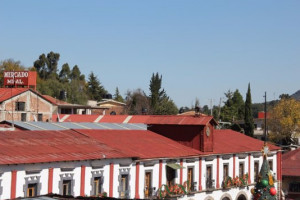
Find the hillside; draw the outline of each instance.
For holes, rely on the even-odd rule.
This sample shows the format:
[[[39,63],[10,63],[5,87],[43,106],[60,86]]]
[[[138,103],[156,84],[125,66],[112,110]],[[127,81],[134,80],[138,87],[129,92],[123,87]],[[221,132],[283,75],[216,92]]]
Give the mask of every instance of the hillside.
[[[300,100],[300,90],[299,90],[292,95],[291,96],[297,100]]]

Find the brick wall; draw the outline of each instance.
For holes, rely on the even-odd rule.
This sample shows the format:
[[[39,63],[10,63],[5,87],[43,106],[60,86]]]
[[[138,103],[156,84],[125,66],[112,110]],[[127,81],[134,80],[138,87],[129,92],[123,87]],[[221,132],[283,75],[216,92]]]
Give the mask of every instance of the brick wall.
[[[12,120],[12,114],[15,121],[21,121],[22,117],[22,112],[24,116],[25,114],[26,112],[26,121],[34,121],[34,115],[38,120],[37,114],[42,114],[42,121],[46,121],[48,120],[50,121],[52,116],[53,110],[53,105],[49,102],[37,95],[31,91],[27,91],[23,93],[3,102],[2,103],[0,107],[0,119],[1,121],[6,120]],[[17,111],[16,108],[16,103],[19,102],[25,102],[25,106],[23,111]]]

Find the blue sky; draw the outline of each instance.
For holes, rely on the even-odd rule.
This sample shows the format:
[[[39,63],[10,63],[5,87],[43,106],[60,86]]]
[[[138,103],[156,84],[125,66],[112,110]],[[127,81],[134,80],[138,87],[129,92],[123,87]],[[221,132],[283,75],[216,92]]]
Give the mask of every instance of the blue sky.
[[[209,99],[214,99],[214,103],[218,104],[225,91],[239,89],[245,100],[248,83],[251,82],[252,102],[262,102],[265,90],[269,100],[277,99],[280,94],[285,93],[291,94],[300,89],[300,1],[296,0],[283,1],[271,0],[227,1],[175,0],[127,1],[123,0],[115,1],[111,0],[103,1],[63,1],[59,0],[45,1],[32,0],[20,1],[1,1],[0,3],[0,61],[11,58],[22,63],[26,67],[32,66],[40,54],[52,51],[60,53],[59,67],[67,62],[71,67],[77,64],[86,76],[92,71],[97,75],[100,81],[109,92],[113,94],[117,86],[123,95],[129,90],[140,88],[149,94],[149,83],[152,73],[160,72],[163,78],[163,87],[178,107],[183,106],[191,106],[195,101],[195,97],[199,98],[201,105],[209,104]]]

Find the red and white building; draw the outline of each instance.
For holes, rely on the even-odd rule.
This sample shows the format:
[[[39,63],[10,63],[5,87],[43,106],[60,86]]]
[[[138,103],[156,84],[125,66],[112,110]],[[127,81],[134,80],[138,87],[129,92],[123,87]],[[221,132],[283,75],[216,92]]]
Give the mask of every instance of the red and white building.
[[[4,132],[0,134],[0,199],[23,197],[53,193],[77,196],[92,196],[105,191],[109,197],[124,198],[151,198],[164,185],[183,184],[187,181],[191,182],[189,194],[180,196],[179,199],[234,200],[251,199],[251,190],[255,183],[255,178],[259,171],[263,161],[261,150],[263,142],[230,130],[214,130],[216,123],[212,117],[206,116],[130,116],[126,115],[106,116],[93,116],[65,115],[66,121],[86,127],[85,122],[92,122],[94,126],[101,126],[101,130],[91,129],[67,129],[57,130]],[[275,186],[281,192],[281,150],[277,147],[269,144],[270,150],[268,159],[276,180]],[[232,177],[241,176],[248,174],[246,185],[237,187],[233,186],[225,188],[223,184],[224,177],[228,176]],[[140,123],[148,126],[145,130],[138,130],[132,127],[139,127]],[[112,127],[107,124],[126,127],[121,130]],[[63,127],[63,122],[56,125]]]

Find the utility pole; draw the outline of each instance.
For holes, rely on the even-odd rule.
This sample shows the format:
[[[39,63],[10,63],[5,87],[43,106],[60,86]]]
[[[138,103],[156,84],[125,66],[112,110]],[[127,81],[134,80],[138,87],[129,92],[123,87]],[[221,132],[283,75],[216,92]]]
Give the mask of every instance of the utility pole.
[[[209,99],[210,103],[211,112],[211,116],[213,116],[213,106],[212,108],[213,99]]]
[[[264,109],[264,135],[265,139],[264,143],[266,143],[267,139],[267,106],[266,95],[266,91],[264,97],[265,98]]]

